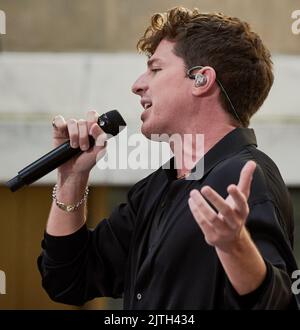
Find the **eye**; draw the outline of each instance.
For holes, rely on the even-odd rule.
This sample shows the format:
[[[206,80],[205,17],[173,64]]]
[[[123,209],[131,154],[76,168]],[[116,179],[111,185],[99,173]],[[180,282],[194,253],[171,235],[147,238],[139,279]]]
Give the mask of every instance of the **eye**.
[[[156,73],[157,72],[161,70],[160,68],[152,68],[151,71],[152,72]]]

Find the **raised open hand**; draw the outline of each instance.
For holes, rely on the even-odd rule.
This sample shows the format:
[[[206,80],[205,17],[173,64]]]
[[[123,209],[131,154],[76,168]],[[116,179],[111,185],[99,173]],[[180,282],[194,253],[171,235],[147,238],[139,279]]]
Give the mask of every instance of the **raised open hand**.
[[[193,216],[203,232],[207,243],[220,249],[221,250],[227,250],[233,242],[239,239],[249,213],[248,200],[253,174],[257,164],[253,161],[248,161],[241,171],[239,181],[237,185],[232,184],[227,187],[228,195],[225,200],[214,190],[208,186],[203,187],[200,192],[197,190],[192,190],[188,202]],[[217,211],[217,212],[211,207],[207,201],[209,201]]]

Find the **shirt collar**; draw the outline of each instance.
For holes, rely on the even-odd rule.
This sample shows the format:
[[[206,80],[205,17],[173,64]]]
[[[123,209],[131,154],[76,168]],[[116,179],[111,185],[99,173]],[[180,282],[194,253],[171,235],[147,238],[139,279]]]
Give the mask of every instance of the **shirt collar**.
[[[255,134],[253,129],[247,128],[236,128],[227,134],[210,149],[204,156],[204,175],[213,168],[221,161],[238,152],[242,149],[249,145],[253,145],[257,147],[257,142]],[[164,171],[167,176],[168,180],[175,180],[177,172],[174,168],[174,156],[165,164],[163,166]],[[195,168],[198,166],[196,164]]]

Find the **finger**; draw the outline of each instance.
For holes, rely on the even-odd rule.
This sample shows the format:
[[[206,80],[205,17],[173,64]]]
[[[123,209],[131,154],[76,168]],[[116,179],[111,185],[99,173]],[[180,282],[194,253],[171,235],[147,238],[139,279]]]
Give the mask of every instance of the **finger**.
[[[58,115],[53,118],[52,124],[54,132],[62,132],[67,133],[67,124],[63,116],[59,115]]]
[[[90,131],[90,130],[93,124],[98,123],[99,114],[94,110],[91,110],[87,112],[86,120],[87,120],[88,131],[91,136]]]
[[[234,229],[236,229],[237,225],[235,221],[234,220],[230,221],[227,221],[218,215],[213,209],[207,202],[203,196],[201,195],[199,191],[195,190],[191,191],[192,198],[197,199],[196,204],[197,204],[201,212],[205,218],[206,219],[212,224],[216,231],[217,232],[223,232],[228,231],[229,228]]]
[[[63,143],[69,139],[69,135],[66,120],[60,115],[54,117],[52,122],[53,130],[53,138],[54,138],[53,142],[53,146],[56,147],[62,143]]]
[[[82,119],[78,121],[79,140],[79,145],[82,151],[87,151],[89,148],[89,143],[88,132],[87,121],[86,121]]]
[[[206,186],[201,189],[201,191],[202,195],[216,208],[218,212],[222,214],[223,217],[228,219],[232,218],[233,214],[232,210],[230,207],[222,197],[214,190],[210,187]]]
[[[191,196],[188,201],[189,206],[192,213],[196,221],[203,231],[204,233],[208,230],[210,229],[211,230],[213,229],[213,225],[208,221],[205,218],[198,207],[198,206],[195,202]]]
[[[63,116],[59,115],[57,115],[53,118],[52,125],[55,130],[56,130],[63,125],[66,125],[66,123]]]
[[[202,187],[201,192],[207,199],[216,209],[219,212],[218,217],[221,221],[217,222],[216,220],[216,226],[217,224],[219,230],[221,231],[228,230],[228,228],[235,230],[239,225],[239,222],[236,215],[232,209],[220,195],[211,188],[207,186],[203,188]]]
[[[105,133],[104,134],[100,134],[96,140],[95,145],[98,147],[106,147],[107,145],[107,139],[106,141],[107,135]]]
[[[91,128],[90,133],[93,137],[95,140],[95,145],[101,147],[106,146],[107,142],[108,136],[100,127],[98,124],[93,124]]]
[[[217,220],[212,222],[208,221],[201,211],[201,210],[195,202],[193,198],[191,196],[189,200],[189,205],[192,213],[196,221],[202,230],[205,236],[205,239],[207,243],[213,246],[215,246],[216,242],[216,240],[220,239],[222,236],[230,235],[231,233],[231,228],[228,224],[227,222],[221,221],[221,220],[218,215]]]
[[[227,190],[229,194],[232,198],[235,204],[235,208],[237,212],[241,215],[242,218],[245,218],[247,216],[248,210],[248,205],[247,200],[245,196],[236,185],[230,185]]]
[[[77,121],[74,119],[69,119],[67,122],[67,126],[70,140],[70,144],[72,148],[78,148],[79,144],[79,131]]]
[[[189,206],[193,215],[195,220],[199,226],[203,233],[205,239],[208,244],[214,246],[214,242],[218,236],[218,234],[214,225],[205,219],[205,218],[201,213],[197,205],[194,201],[192,197],[190,197],[188,201]]]
[[[97,162],[101,159],[103,158],[106,153],[106,147],[103,148],[103,147],[100,148],[96,146],[94,146],[94,148],[96,151],[97,152],[96,161]]]
[[[256,167],[256,163],[253,161],[248,161],[244,166],[241,171],[240,176],[239,183],[238,181],[238,186],[241,192],[245,195],[246,199],[248,199],[250,192],[251,184],[254,172]]]
[[[211,207],[200,193],[199,191],[194,189],[190,192],[190,196],[200,210],[203,215],[206,219],[212,223],[217,219],[217,215],[216,213]]]
[[[99,136],[99,135],[103,135],[103,137],[106,137],[106,133],[101,129],[97,123],[93,123],[90,129],[89,135],[90,133],[96,141]]]

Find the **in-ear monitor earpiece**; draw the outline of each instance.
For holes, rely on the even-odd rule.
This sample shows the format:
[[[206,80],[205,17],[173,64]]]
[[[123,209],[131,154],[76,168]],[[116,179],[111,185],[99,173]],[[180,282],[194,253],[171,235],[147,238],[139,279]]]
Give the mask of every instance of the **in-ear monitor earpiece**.
[[[199,87],[204,86],[207,82],[207,77],[201,73],[197,73],[195,76],[195,87]]]

